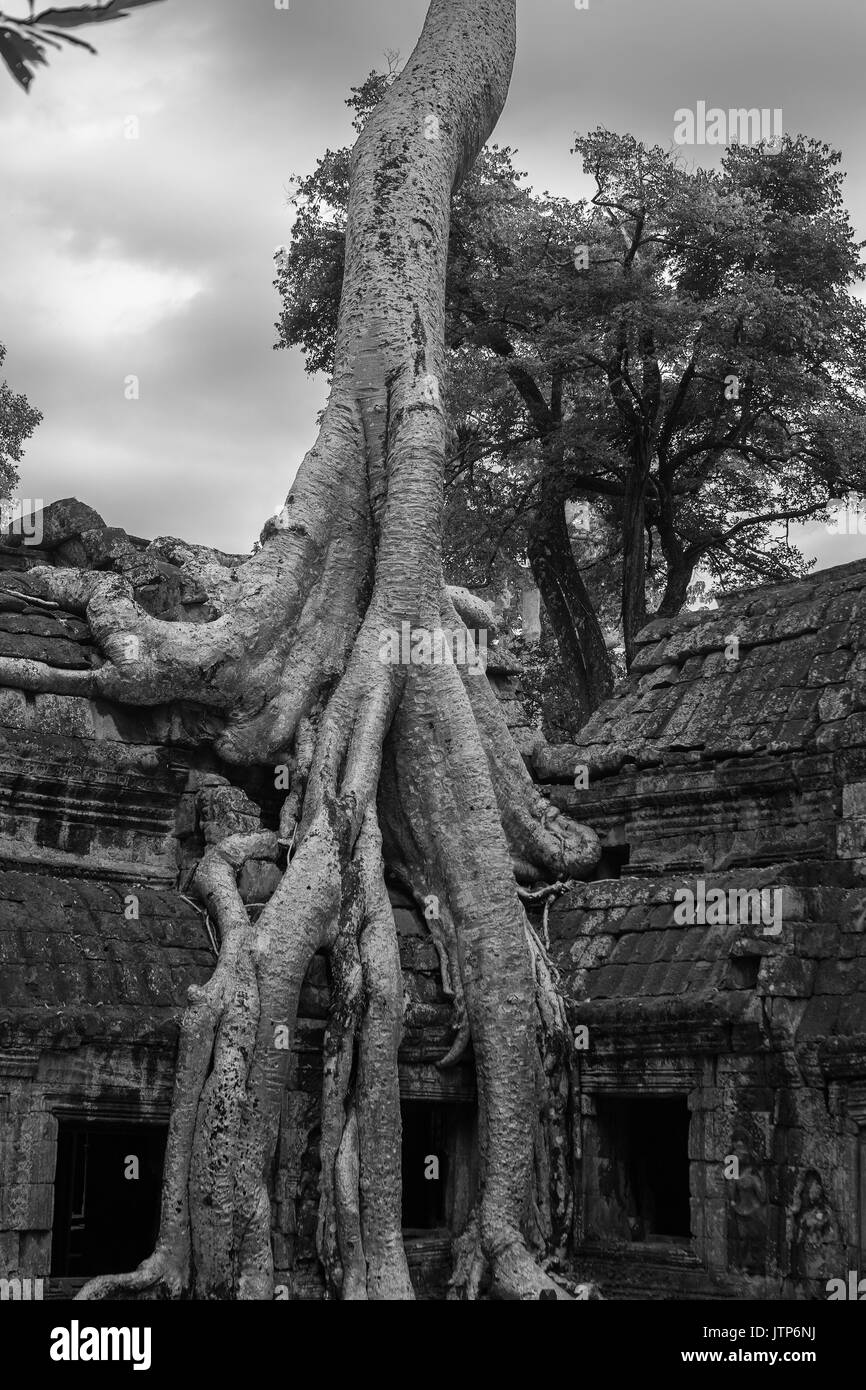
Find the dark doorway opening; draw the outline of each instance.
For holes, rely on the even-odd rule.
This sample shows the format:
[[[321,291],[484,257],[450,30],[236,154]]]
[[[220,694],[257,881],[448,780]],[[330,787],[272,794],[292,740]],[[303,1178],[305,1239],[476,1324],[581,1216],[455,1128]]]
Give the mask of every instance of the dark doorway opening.
[[[462,1230],[477,1197],[478,1177],[477,1113],[474,1103],[407,1099],[401,1102],[402,1127],[402,1226],[406,1237],[420,1237],[429,1232],[453,1232]]]
[[[132,1269],[152,1252],[158,1231],[161,1184],[167,1125],[137,1125],[60,1120],[59,1128],[52,1244],[52,1276],[78,1278]]]
[[[404,1229],[419,1231],[439,1229],[446,1225],[446,1186],[449,1175],[449,1161],[445,1106],[416,1101],[403,1101],[401,1107],[403,1132],[402,1141],[402,1224]]]
[[[598,1097],[596,1103],[599,1130],[600,1160],[611,1177],[614,1197],[621,1209],[625,1228],[632,1240],[688,1240],[691,1234],[688,1142],[690,1117],[686,1097],[642,1098]]]

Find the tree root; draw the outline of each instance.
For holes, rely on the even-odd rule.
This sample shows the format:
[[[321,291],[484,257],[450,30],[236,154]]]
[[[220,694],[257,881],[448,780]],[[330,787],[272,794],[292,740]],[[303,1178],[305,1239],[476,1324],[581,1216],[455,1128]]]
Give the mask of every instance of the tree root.
[[[153,1253],[135,1271],[124,1274],[98,1276],[87,1283],[74,1296],[74,1301],[101,1301],[133,1299],[160,1300],[179,1300],[187,1294],[189,1286],[189,1261],[158,1244]]]
[[[367,1296],[373,1300],[414,1299],[401,1233],[401,1117],[397,1058],[403,1029],[403,988],[396,927],[383,876],[382,843],[373,808],[368,809],[360,845],[361,864],[367,911],[360,947],[366,1007],[361,1028],[357,1087],[357,1104],[361,1160],[360,1185],[363,1242],[367,1268]]]

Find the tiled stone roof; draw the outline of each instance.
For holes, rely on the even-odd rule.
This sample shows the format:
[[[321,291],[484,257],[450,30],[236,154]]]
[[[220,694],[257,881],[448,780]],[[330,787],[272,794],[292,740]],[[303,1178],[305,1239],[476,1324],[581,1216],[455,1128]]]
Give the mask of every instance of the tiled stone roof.
[[[771,753],[851,747],[866,742],[866,561],[859,561],[783,585],[741,592],[723,599],[718,609],[683,614],[675,619],[656,619],[640,632],[639,648],[630,676],[588,722],[577,745],[549,749],[536,756],[536,767],[544,780],[557,780],[562,771],[582,761],[597,775],[609,775],[628,763],[643,767],[674,761],[688,752],[715,759],[764,751]],[[739,654],[728,660],[725,650],[734,651],[729,639],[736,638]]]
[[[0,1038],[14,1019],[15,1031],[64,1036],[136,1039],[173,1036],[191,984],[206,982],[216,961],[201,913],[176,892],[133,882],[125,885],[63,879],[33,871],[7,870],[0,873]]]
[[[866,1050],[866,887],[812,886],[796,868],[784,867],[705,876],[706,889],[780,891],[781,934],[765,934],[760,923],[677,924],[674,919],[676,889],[695,888],[695,878],[681,875],[649,880],[630,877],[576,886],[553,907],[549,918],[551,947],[573,1006],[575,1022],[619,1028],[619,1047],[628,1047],[628,1031],[641,1025],[674,1028],[679,1022],[693,1032],[703,1026],[716,1031],[747,1027],[768,1038],[771,1028],[799,1044],[857,1038]]]

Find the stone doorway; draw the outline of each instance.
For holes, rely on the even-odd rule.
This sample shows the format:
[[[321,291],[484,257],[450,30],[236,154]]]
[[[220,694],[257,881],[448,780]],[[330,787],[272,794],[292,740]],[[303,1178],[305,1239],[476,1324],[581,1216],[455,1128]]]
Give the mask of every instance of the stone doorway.
[[[52,1240],[51,1277],[77,1280],[136,1267],[152,1251],[158,1230],[161,1182],[167,1130],[165,1125],[59,1120]]]
[[[599,1167],[599,1187],[605,1196],[607,1233],[638,1242],[661,1243],[688,1243],[691,1233],[688,1139],[690,1118],[686,1097],[596,1097]]]
[[[462,1229],[474,1199],[477,1171],[475,1106],[416,1100],[402,1100],[401,1105],[402,1127],[402,1223],[405,1234],[413,1235],[433,1231],[453,1231]]]

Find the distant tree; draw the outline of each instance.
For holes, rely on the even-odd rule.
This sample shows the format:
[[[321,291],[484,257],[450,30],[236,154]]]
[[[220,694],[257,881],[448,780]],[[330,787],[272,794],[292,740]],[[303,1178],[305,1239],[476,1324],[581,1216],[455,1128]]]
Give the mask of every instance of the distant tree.
[[[612,488],[622,568],[621,615],[627,658],[631,658],[635,635],[651,615],[674,616],[685,602],[700,567],[718,587],[794,577],[809,566],[787,535],[788,522],[826,517],[834,501],[866,491],[866,308],[851,291],[862,278],[861,252],[842,199],[841,154],[815,139],[784,137],[781,149],[734,144],[725,153],[720,171],[684,170],[671,154],[600,129],[574,144],[596,185],[587,232],[590,269],[572,305],[581,333],[565,365],[604,405],[602,441],[616,446],[593,471],[586,490]],[[654,582],[652,558],[659,549],[663,558]]]
[[[67,30],[95,23],[126,17],[129,11],[158,0],[109,0],[105,3],[70,7],[53,7],[34,15],[34,0],[28,0],[30,13],[27,18],[16,18],[0,12],[0,54],[14,80],[27,92],[35,75],[36,66],[47,66],[47,49],[61,49],[64,43],[96,53],[96,48],[79,37],[73,37]]]
[[[41,412],[32,407],[24,395],[14,392],[5,380],[0,380],[0,498],[8,498],[18,482],[17,464],[21,458],[24,444],[42,420]],[[0,342],[0,369],[2,369],[7,353],[6,347]]]

